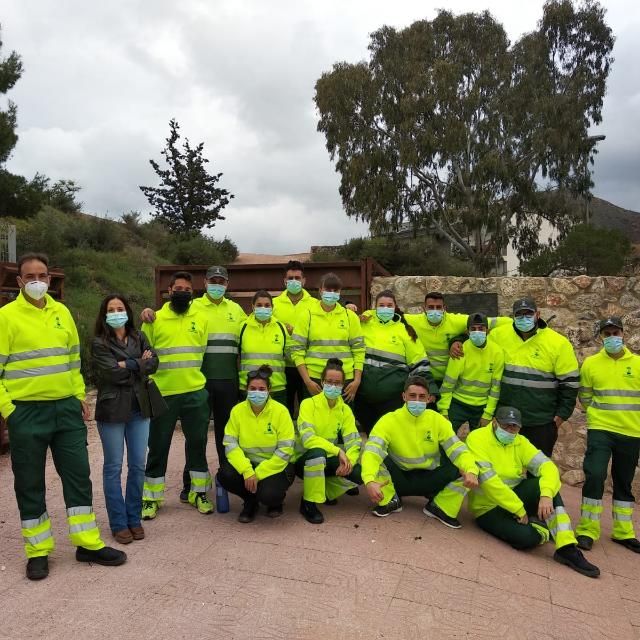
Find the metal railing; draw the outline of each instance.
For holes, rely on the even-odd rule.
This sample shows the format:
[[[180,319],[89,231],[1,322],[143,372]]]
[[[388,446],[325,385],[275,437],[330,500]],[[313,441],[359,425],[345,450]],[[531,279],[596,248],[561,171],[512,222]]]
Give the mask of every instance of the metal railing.
[[[0,262],[16,262],[17,259],[16,254],[16,226],[0,222]]]

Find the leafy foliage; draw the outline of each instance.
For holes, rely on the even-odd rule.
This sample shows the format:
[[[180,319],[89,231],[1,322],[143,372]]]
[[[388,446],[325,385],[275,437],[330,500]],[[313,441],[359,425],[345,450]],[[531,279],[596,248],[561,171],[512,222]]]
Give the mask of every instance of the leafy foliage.
[[[433,21],[419,20],[401,31],[386,26],[371,35],[369,62],[336,64],[316,82],[315,102],[319,113],[318,130],[325,134],[327,148],[341,176],[340,192],[347,215],[365,220],[376,235],[408,225],[442,235],[484,275],[509,241],[522,260],[540,250],[539,230],[546,219],[564,236],[576,221],[564,194],[586,194],[591,186],[589,165],[595,151],[588,127],[599,123],[614,40],[600,5],[589,1],[577,7],[569,0],[547,1],[538,28],[511,46],[503,27],[488,13],[455,15],[441,10]]]
[[[520,274],[534,276],[548,276],[555,272],[571,275],[585,274],[590,276],[603,275],[617,275],[623,270],[632,255],[632,246],[627,236],[618,230],[601,228],[585,224],[575,225],[555,248],[545,248],[535,257],[520,265]]]
[[[192,147],[187,138],[182,145],[182,150],[178,146],[180,139],[179,126],[176,120],[172,119],[169,124],[170,134],[166,141],[166,145],[162,152],[167,168],[163,168],[154,160],[149,161],[161,182],[161,187],[139,187],[155,210],[154,217],[172,232],[191,234],[198,234],[204,229],[212,228],[218,219],[223,220],[222,211],[234,196],[227,190],[216,186],[223,174],[209,174],[204,165],[210,161],[203,157],[204,142]]]

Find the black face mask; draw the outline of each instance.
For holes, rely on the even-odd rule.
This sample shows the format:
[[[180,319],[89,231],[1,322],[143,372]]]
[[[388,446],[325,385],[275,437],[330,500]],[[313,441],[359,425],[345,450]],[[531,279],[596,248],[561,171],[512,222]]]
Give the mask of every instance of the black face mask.
[[[170,300],[171,306],[174,312],[181,314],[185,313],[188,309],[192,298],[192,293],[187,291],[173,291],[170,296]]]

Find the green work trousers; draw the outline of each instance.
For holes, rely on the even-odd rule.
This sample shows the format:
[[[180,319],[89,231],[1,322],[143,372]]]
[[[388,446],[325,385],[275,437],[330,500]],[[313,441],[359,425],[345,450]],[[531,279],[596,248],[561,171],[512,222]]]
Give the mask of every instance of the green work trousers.
[[[452,425],[455,432],[463,424],[468,422],[470,430],[477,429],[486,405],[476,406],[469,405],[454,398],[452,398],[448,413],[448,418]]]

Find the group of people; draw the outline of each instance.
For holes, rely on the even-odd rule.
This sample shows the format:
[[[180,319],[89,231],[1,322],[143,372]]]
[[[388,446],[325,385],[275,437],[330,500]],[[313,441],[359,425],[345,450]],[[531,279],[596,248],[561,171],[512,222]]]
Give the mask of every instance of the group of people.
[[[167,300],[160,310],[143,309],[141,331],[126,296],[114,293],[102,300],[90,352],[98,390],[95,415],[104,453],[103,478],[106,507],[113,538],[123,545],[145,537],[142,521],[156,518],[166,499],[166,470],[173,432],[179,419],[186,444],[181,500],[203,514],[214,513],[213,484],[220,503],[228,492],[241,497],[240,523],[253,522],[263,504],[268,517],[280,517],[288,489],[297,475],[304,482],[299,511],[308,522],[320,525],[325,519],[319,507],[365,488],[374,516],[385,517],[402,510],[404,496],[424,496],[424,514],[455,530],[464,499],[478,527],[521,550],[554,540],[554,559],[585,575],[596,578],[600,570],[582,555],[599,539],[605,479],[612,459],[613,501],[612,539],[631,551],[640,552],[633,525],[634,498],[631,487],[640,451],[640,358],[625,347],[623,322],[614,316],[598,324],[603,348],[579,366],[570,341],[545,324],[533,299],[523,298],[513,303],[513,317],[488,318],[484,313],[460,314],[447,311],[442,293],[427,293],[422,314],[402,314],[392,290],[378,293],[372,309],[361,312],[341,302],[342,281],[331,272],[322,278],[317,299],[306,291],[303,264],[292,261],[286,267],[283,292],[275,297],[262,289],[254,294],[250,316],[225,295],[230,281],[226,268],[214,265],[206,272],[203,297],[194,298],[196,284],[188,271],[172,275]],[[79,561],[118,566],[127,560],[125,552],[104,545],[93,512],[85,423],[90,418],[80,366],[80,345],[73,318],[65,306],[48,295],[48,259],[42,254],[27,254],[18,261],[18,298],[0,309],[0,413],[8,422],[15,486],[30,579],[46,578],[54,542],[45,502],[45,461],[49,447],[62,482],[71,539]],[[561,497],[559,472],[551,457],[560,425],[573,414],[578,396],[586,411],[588,432],[581,514],[575,533]],[[206,450],[211,416],[218,462],[215,480],[210,473]],[[125,446],[128,466],[125,496],[120,486]],[[457,434],[463,423],[471,429],[464,442]]]

